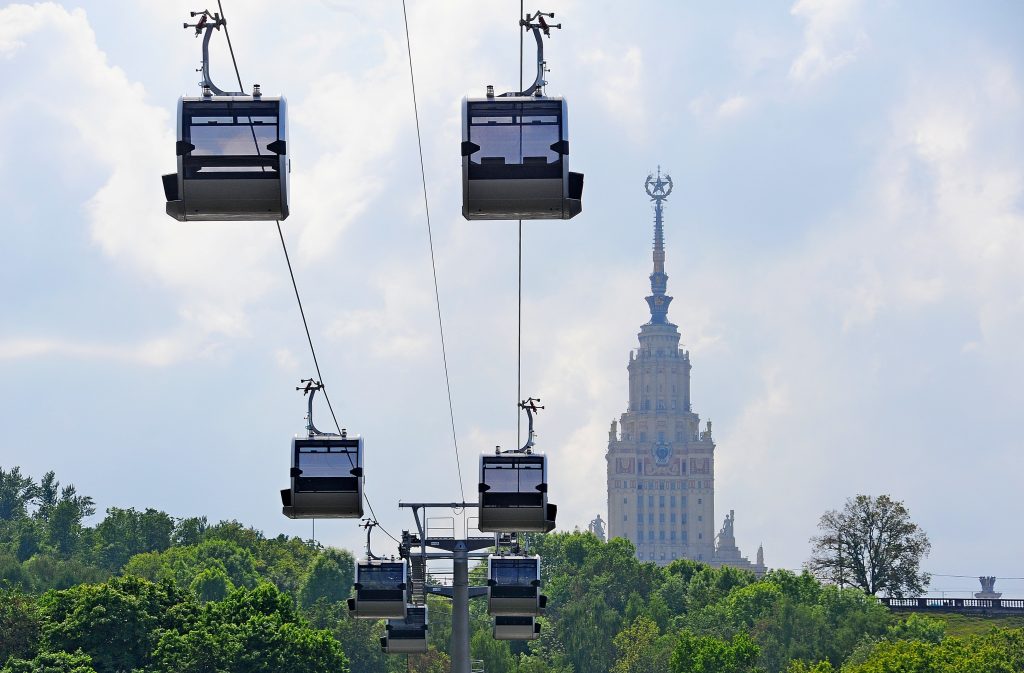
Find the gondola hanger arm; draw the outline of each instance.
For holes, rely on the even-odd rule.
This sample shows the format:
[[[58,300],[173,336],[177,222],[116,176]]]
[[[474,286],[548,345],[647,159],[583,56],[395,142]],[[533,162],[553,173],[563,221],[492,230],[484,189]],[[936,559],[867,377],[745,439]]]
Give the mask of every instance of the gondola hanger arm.
[[[313,400],[316,392],[324,388],[322,383],[311,378],[309,379],[300,379],[300,386],[296,387],[296,391],[303,391],[304,396],[308,396],[307,424],[306,425],[308,437],[325,436],[339,436],[343,438],[347,436],[347,431],[343,428],[340,435],[336,433],[325,433],[318,430],[315,425],[313,419]]]
[[[380,558],[373,554],[371,550],[371,535],[373,528],[380,524],[374,519],[366,518],[360,526],[366,530],[366,554],[368,559],[375,560],[380,560]]]
[[[534,445],[535,432],[534,431],[534,415],[540,410],[546,408],[537,404],[541,401],[539,398],[529,398],[518,403],[521,409],[525,410],[528,416],[528,438],[526,444],[518,450],[523,453],[532,453],[532,448]]]
[[[541,95],[542,90],[546,83],[544,76],[547,71],[542,36],[550,37],[550,30],[554,28],[561,29],[561,24],[550,24],[545,21],[545,17],[554,18],[554,12],[548,13],[537,11],[520,20],[520,26],[533,32],[537,47],[537,73],[533,84],[525,90],[520,92],[508,92],[501,95],[501,97],[528,96]]]
[[[218,13],[203,10],[198,12],[194,11],[190,12],[191,17],[200,17],[193,25],[186,22],[182,25],[185,29],[194,28],[196,37],[203,33],[202,56],[201,72],[203,78],[200,84],[203,90],[204,96],[214,94],[221,96],[246,95],[242,92],[230,92],[222,90],[213,83],[210,77],[210,71],[209,43],[214,29],[219,31],[222,26],[226,26],[226,20]]]

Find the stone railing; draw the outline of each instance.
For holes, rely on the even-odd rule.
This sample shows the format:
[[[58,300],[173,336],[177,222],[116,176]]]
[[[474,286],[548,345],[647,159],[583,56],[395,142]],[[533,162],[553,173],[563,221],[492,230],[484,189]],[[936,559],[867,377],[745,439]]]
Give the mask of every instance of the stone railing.
[[[991,611],[1008,612],[1024,614],[1024,599],[1001,599],[953,598],[916,597],[918,598],[878,598],[879,603],[893,610],[925,611],[924,610],[965,612],[978,611]]]

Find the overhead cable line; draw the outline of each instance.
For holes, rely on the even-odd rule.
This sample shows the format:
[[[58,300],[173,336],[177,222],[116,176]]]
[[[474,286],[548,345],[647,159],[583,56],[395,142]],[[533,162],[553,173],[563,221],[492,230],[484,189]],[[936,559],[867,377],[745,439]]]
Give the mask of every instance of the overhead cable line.
[[[402,0],[403,16],[408,57],[412,96],[414,111],[424,204],[433,279],[439,331],[452,435],[462,502],[466,502],[461,467],[461,461],[458,447],[450,381],[447,359],[434,249],[424,162],[422,140],[419,117],[409,27],[405,0]]]
[[[520,446],[521,438],[521,415],[519,411],[519,405],[522,398],[521,386],[522,372],[522,234],[522,219],[518,219],[518,276],[517,317],[517,394],[516,398],[517,430],[517,436],[516,447]],[[523,77],[524,29],[521,24],[524,13],[524,0],[521,0],[518,21],[519,27],[519,92],[523,90]],[[522,129],[520,125],[520,155],[522,155]]]
[[[321,387],[320,391],[327,402],[332,419],[338,433],[343,434],[328,394],[321,371],[318,359],[292,265],[280,222],[280,220],[275,220],[276,225],[291,281],[311,354]],[[220,15],[224,20],[224,31],[239,88],[244,91],[244,87],[231,41],[226,19],[221,0],[217,0],[218,8]],[[363,498],[375,520],[377,518],[369,498],[364,489]],[[400,541],[378,522],[377,526],[390,538],[395,542],[400,544]],[[256,144],[255,130],[250,125],[250,130],[253,135],[253,140]],[[257,143],[257,153],[259,148]]]

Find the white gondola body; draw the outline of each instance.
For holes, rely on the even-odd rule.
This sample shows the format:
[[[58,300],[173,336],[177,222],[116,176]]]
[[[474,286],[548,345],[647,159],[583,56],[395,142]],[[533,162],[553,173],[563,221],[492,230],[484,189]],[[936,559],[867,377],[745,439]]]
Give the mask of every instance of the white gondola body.
[[[483,532],[548,532],[554,529],[557,507],[547,501],[547,459],[542,453],[511,452],[481,456],[479,492],[478,529]]]
[[[420,606],[408,605],[405,619],[391,619],[386,626],[385,636],[379,640],[383,651],[389,654],[418,654],[427,652],[428,646],[427,640],[428,622],[426,606]]]
[[[363,514],[363,440],[360,436],[343,437],[331,435],[316,435],[312,437],[297,437],[292,440],[291,484],[289,489],[282,490],[283,513],[290,518],[361,518]]]
[[[541,614],[544,600],[540,592],[540,556],[505,556],[491,555],[488,559],[488,613],[493,616],[536,616]]]
[[[368,559],[363,559],[356,562],[355,571],[355,587],[354,596],[347,601],[351,616],[361,619],[405,619],[407,615],[407,569],[404,561],[395,561]]]
[[[513,616],[496,616],[494,620],[494,624],[492,634],[495,640],[534,640],[540,637],[540,624],[536,622],[535,617]]]
[[[284,97],[236,96],[181,97],[177,107],[177,173],[163,176],[167,214],[178,221],[240,221],[285,220],[289,213],[289,157],[287,153],[287,106]]]
[[[465,98],[462,104],[462,142],[463,216],[470,220],[506,220],[569,219],[582,211],[583,174],[569,172],[568,154],[569,150],[567,105],[564,99],[555,97],[515,96]]]

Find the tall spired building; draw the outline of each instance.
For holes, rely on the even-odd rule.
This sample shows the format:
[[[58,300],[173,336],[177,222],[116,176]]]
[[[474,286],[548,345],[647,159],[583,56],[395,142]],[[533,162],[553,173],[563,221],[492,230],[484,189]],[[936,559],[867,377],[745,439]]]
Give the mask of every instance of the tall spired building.
[[[714,522],[714,444],[710,420],[702,430],[699,416],[691,409],[691,366],[689,352],[680,348],[680,334],[676,325],[668,320],[668,309],[673,297],[668,295],[665,269],[664,206],[673,186],[670,175],[662,175],[659,168],[657,174],[648,176],[644,187],[654,204],[653,270],[650,276],[651,294],[646,297],[651,319],[640,328],[639,347],[629,353],[629,399],[627,411],[611,424],[607,454],[608,536],[628,538],[635,544],[639,558],[665,564],[678,557],[763,571],[763,560],[754,565],[740,555],[733,537],[733,515],[728,516],[716,541]]]

